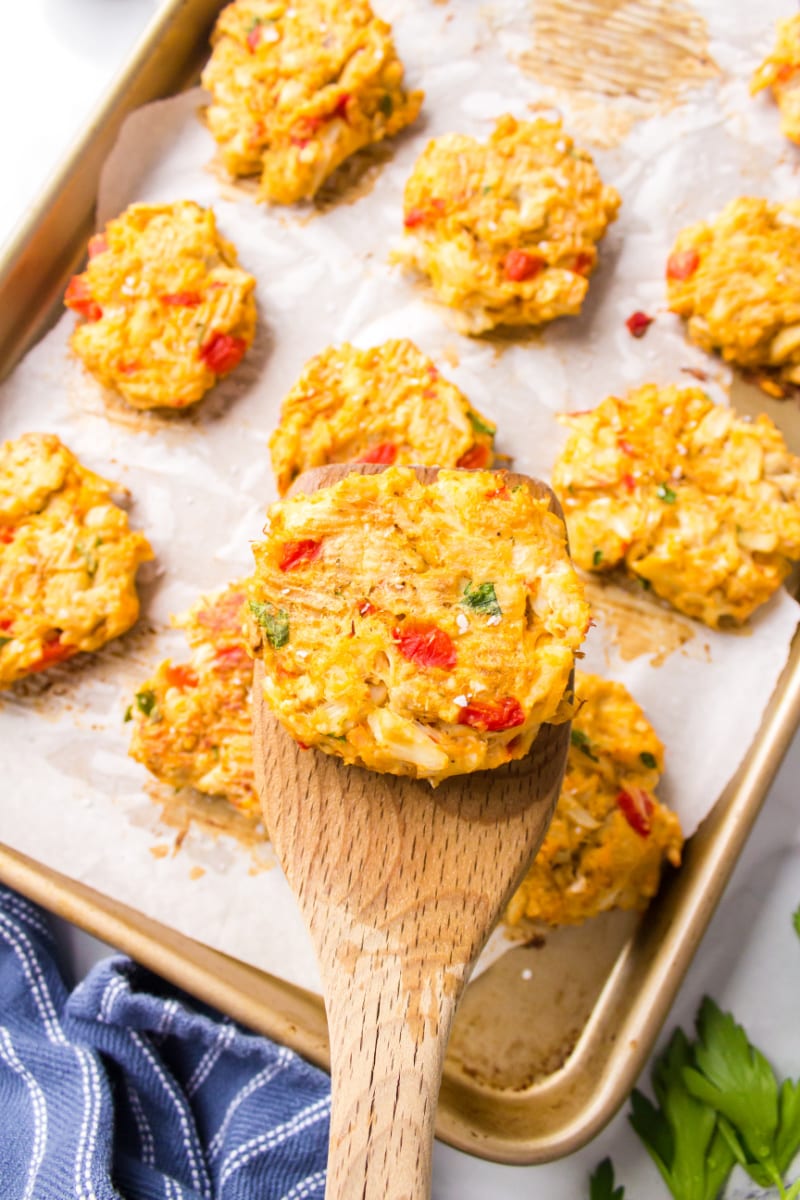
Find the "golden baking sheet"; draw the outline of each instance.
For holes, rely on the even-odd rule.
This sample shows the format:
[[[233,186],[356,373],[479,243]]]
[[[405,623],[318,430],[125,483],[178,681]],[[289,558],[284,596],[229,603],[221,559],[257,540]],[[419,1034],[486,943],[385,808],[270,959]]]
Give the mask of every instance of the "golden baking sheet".
[[[754,745],[732,784],[691,844],[681,873],[670,878],[644,922],[611,920],[595,930],[548,936],[511,952],[471,988],[459,1015],[444,1080],[438,1134],[458,1147],[501,1161],[538,1162],[569,1152],[594,1135],[622,1102],[646,1057],[699,938],[709,918],[800,715],[800,667],[796,646]],[[0,271],[0,373],[5,373],[49,323],[68,275],[80,257],[91,227],[100,166],[118,133],[123,116],[142,103],[183,87],[206,52],[207,33],[218,5],[198,0],[178,0],[166,6],[142,41],[110,97],[1,265]],[[215,952],[10,850],[0,853],[0,877],[249,1025],[291,1045],[316,1062],[326,1063],[323,1011],[317,997]],[[583,970],[562,1008],[546,986],[578,956]],[[549,1014],[529,1039],[515,1040],[509,1032],[531,1008],[534,1004]]]

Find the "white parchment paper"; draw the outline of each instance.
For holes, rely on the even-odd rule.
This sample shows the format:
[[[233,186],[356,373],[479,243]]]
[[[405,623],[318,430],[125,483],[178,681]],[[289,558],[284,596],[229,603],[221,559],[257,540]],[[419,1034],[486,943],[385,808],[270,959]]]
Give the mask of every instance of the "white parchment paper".
[[[194,826],[177,849],[145,789],[147,772],[128,758],[123,713],[137,685],[161,657],[183,653],[181,637],[168,629],[169,615],[251,568],[249,542],[258,536],[274,489],[266,445],[283,397],[310,356],[336,341],[370,346],[390,337],[412,337],[499,427],[498,450],[513,455],[515,469],[546,478],[563,436],[554,413],[593,406],[605,395],[646,381],[691,383],[682,368],[705,369],[715,398],[724,402],[729,373],[686,342],[679,321],[665,311],[662,267],[676,231],[745,192],[783,198],[796,194],[798,156],[780,137],[775,108],[747,96],[747,78],[770,43],[773,19],[790,11],[787,2],[706,0],[696,6],[707,19],[720,76],[668,110],[636,123],[621,145],[594,152],[602,175],[623,194],[621,214],[605,240],[583,313],[521,340],[470,340],[451,331],[415,284],[387,261],[400,232],[403,182],[428,138],[453,129],[484,138],[505,110],[523,117],[554,94],[515,65],[531,38],[530,4],[510,3],[487,8],[391,0],[375,5],[392,22],[410,85],[426,89],[424,114],[370,181],[329,209],[264,209],[208,169],[215,145],[196,114],[204,99],[200,90],[148,106],[129,118],[105,171],[98,204],[98,226],[134,201],[194,200],[214,207],[223,233],[236,243],[242,264],[258,278],[259,332],[245,363],[192,413],[169,418],[132,414],[120,403],[111,405],[66,348],[74,318],[67,314],[0,390],[3,437],[37,429],[57,432],[85,464],[129,488],[132,525],[146,530],[158,559],[141,573],[144,617],[139,628],[88,661],[68,665],[47,688],[39,679],[4,697],[0,706],[2,761],[0,840],[221,950],[303,986],[319,988],[312,951],[284,879],[265,846],[260,855]],[[630,657],[607,624],[591,631],[584,666],[627,682],[667,746],[667,770],[660,792],[691,833],[729,779],[753,737],[787,655],[799,608],[782,592],[757,615],[746,635],[718,635],[684,620],[692,635],[656,666],[651,653]],[[631,339],[624,321],[637,308],[657,317],[644,340]],[[558,98],[565,119],[587,126],[586,107]],[[592,118],[602,135],[603,110]]]

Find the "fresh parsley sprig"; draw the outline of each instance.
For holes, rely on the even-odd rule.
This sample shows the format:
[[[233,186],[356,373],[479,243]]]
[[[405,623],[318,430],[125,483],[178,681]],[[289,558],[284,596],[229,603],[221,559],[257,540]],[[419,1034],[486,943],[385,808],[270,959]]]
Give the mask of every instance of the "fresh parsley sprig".
[[[702,1002],[696,1019],[697,1041],[691,1042],[679,1028],[653,1066],[652,1081],[657,1105],[637,1090],[632,1093],[630,1121],[676,1200],[716,1200],[737,1162],[759,1186],[774,1188],[783,1200],[800,1199],[800,1177],[789,1187],[782,1181],[800,1147],[800,1080],[785,1079],[780,1086],[766,1057],[750,1042],[743,1028],[707,996]],[[591,1200],[624,1200],[614,1191],[613,1172],[602,1163],[590,1180]],[[800,936],[800,909],[793,916],[794,927]]]
[[[743,1028],[708,997],[704,997],[696,1021],[698,1040],[692,1044],[680,1028],[675,1031],[664,1053],[655,1062],[651,1078],[659,1108],[637,1090],[632,1092],[630,1121],[654,1161],[675,1200],[716,1200],[734,1165],[738,1162],[759,1186],[775,1188],[782,1200],[800,1200],[800,1177],[788,1187],[782,1181],[800,1147],[800,1080],[785,1079],[780,1086],[767,1059],[749,1040]],[[612,1164],[606,1158],[590,1178],[590,1200],[624,1200],[624,1188],[615,1189]],[[800,907],[792,915],[793,928],[800,938]]]
[[[718,1127],[716,1112],[689,1092],[683,1075],[693,1062],[692,1047],[682,1030],[678,1029],[673,1035],[664,1053],[655,1063],[652,1075],[653,1088],[660,1107],[656,1107],[638,1090],[633,1091],[631,1122],[676,1200],[715,1200],[734,1164],[734,1154]]]
[[[763,1054],[750,1043],[744,1030],[729,1014],[723,1013],[711,999],[704,998],[697,1019],[698,1040],[694,1053],[696,1067],[687,1066],[683,1073],[687,1090],[717,1115],[719,1129],[736,1159],[758,1185],[776,1187],[781,1197],[799,1194],[800,1181],[787,1192],[781,1182],[800,1145],[800,1081],[785,1080],[779,1089],[773,1070]]]

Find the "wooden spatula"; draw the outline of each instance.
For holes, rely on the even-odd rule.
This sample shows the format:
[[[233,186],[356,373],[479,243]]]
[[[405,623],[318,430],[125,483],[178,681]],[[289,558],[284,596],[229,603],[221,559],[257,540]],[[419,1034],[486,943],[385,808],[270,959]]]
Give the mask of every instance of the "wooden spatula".
[[[303,751],[278,723],[262,699],[262,667],[257,662],[254,686],[255,765],[263,812],[277,854],[309,928],[319,961],[330,1036],[333,1098],[326,1198],[334,1200],[420,1200],[429,1196],[434,1120],[445,1052],[454,1012],[475,960],[534,855],[548,826],[560,787],[569,738],[569,724],[544,726],[526,758],[495,770],[451,778],[434,789],[427,783],[350,767],[319,751]],[[307,494],[337,481],[352,469],[371,472],[381,467],[330,466],[304,473],[291,490]],[[509,481],[525,483],[560,513],[557,502],[546,485],[512,474]],[[436,469],[416,469],[423,483],[436,478]]]

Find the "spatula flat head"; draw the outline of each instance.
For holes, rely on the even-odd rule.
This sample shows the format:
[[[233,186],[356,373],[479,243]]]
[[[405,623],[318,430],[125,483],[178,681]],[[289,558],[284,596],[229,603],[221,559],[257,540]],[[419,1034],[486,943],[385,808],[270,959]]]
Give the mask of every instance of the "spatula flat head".
[[[381,464],[361,463],[328,464],[313,468],[301,474],[294,482],[287,495],[292,496],[303,494],[309,495],[321,488],[331,486],[353,472],[368,475],[380,474],[387,469]],[[537,499],[547,499],[551,510],[563,519],[562,508],[554,492],[546,483],[523,474],[506,471],[495,471],[494,474],[502,474],[509,486],[525,485]],[[439,474],[440,467],[414,466],[412,468],[421,484],[429,484],[435,481]]]
[[[267,826],[291,886],[301,897],[301,904],[344,905],[365,921],[418,908],[423,899],[426,910],[440,912],[447,896],[459,913],[459,956],[474,959],[531,861],[549,823],[561,783],[569,739],[569,724],[543,725],[528,755],[494,770],[450,777],[433,790],[426,781],[375,773],[314,750],[303,750],[282,728],[263,700],[261,663],[257,662],[254,689],[256,779]],[[373,475],[386,469],[377,464],[335,464],[306,471],[293,485],[292,494],[308,494],[338,482],[353,471]],[[561,516],[558,502],[547,485],[523,475],[503,473],[508,485],[523,484]],[[413,468],[421,483],[434,482],[437,468]]]

